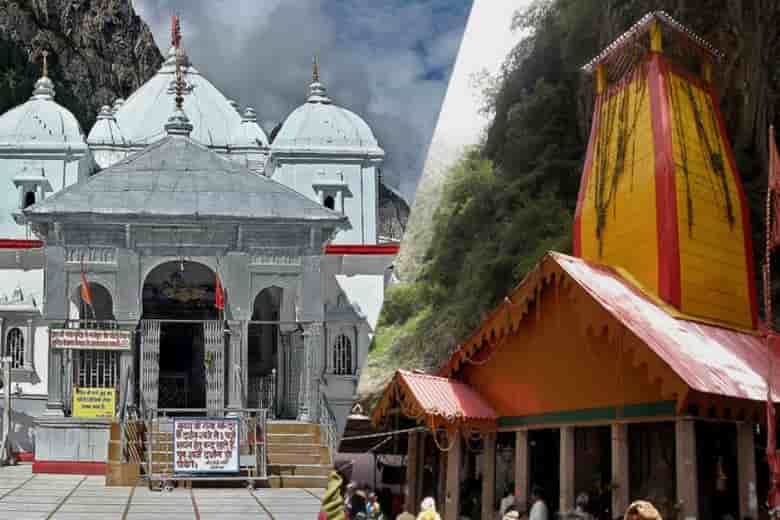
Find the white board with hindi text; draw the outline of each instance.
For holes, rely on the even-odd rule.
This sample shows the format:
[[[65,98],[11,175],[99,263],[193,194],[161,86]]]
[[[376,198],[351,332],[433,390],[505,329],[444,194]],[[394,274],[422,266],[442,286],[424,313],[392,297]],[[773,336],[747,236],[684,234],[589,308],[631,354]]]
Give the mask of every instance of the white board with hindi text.
[[[173,430],[174,428],[174,473],[239,473],[239,417],[224,417],[222,418],[174,418]]]

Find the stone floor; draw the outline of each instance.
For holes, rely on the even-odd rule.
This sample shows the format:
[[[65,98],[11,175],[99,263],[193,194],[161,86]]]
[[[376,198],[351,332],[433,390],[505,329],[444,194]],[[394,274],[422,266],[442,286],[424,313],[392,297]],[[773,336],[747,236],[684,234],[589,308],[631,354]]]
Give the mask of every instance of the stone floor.
[[[0,467],[0,520],[137,520],[154,519],[173,520],[196,519],[209,520],[226,519],[315,520],[319,511],[322,489],[257,489],[253,493],[244,488],[226,489],[189,489],[178,488],[171,492],[151,492],[146,485],[133,488],[105,488],[104,477],[92,477],[32,474],[30,464],[12,467]]]

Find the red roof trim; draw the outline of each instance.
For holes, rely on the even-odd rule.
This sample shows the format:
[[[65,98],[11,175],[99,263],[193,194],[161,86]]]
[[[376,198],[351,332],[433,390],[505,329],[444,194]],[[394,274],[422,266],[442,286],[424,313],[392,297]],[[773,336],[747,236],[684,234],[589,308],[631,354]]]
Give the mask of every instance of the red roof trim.
[[[13,239],[0,239],[0,249],[32,249],[41,248],[44,246],[43,241],[39,240]]]
[[[325,255],[394,255],[398,254],[400,248],[399,244],[360,245],[336,245],[330,244],[325,247]]]

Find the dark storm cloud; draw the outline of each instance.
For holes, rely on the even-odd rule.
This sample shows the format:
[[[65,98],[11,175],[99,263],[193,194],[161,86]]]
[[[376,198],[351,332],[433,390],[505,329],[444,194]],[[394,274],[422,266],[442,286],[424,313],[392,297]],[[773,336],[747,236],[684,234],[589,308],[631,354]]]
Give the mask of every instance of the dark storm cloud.
[[[176,11],[181,14],[184,45],[194,65],[228,96],[237,100],[242,106],[254,106],[265,129],[269,131],[305,100],[311,76],[312,55],[319,55],[322,79],[335,102],[354,111],[367,120],[387,154],[384,170],[386,178],[411,200],[422,167],[469,11],[471,0],[388,0],[372,2],[354,0],[135,0],[136,9],[149,24],[162,51],[166,52],[169,45],[169,16]]]

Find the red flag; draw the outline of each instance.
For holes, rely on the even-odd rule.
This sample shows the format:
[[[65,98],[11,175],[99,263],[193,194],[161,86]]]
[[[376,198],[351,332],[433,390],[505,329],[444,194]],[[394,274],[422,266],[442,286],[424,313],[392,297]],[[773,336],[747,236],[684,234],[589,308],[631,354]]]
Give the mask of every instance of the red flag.
[[[219,274],[216,274],[216,280],[215,289],[216,293],[215,304],[216,308],[220,310],[224,310],[224,293]]]
[[[776,144],[774,132],[774,127],[770,125],[769,134],[769,165],[768,188],[771,193],[771,204],[774,217],[771,222],[770,241],[772,248],[777,247],[780,243],[780,214],[780,156]]]

